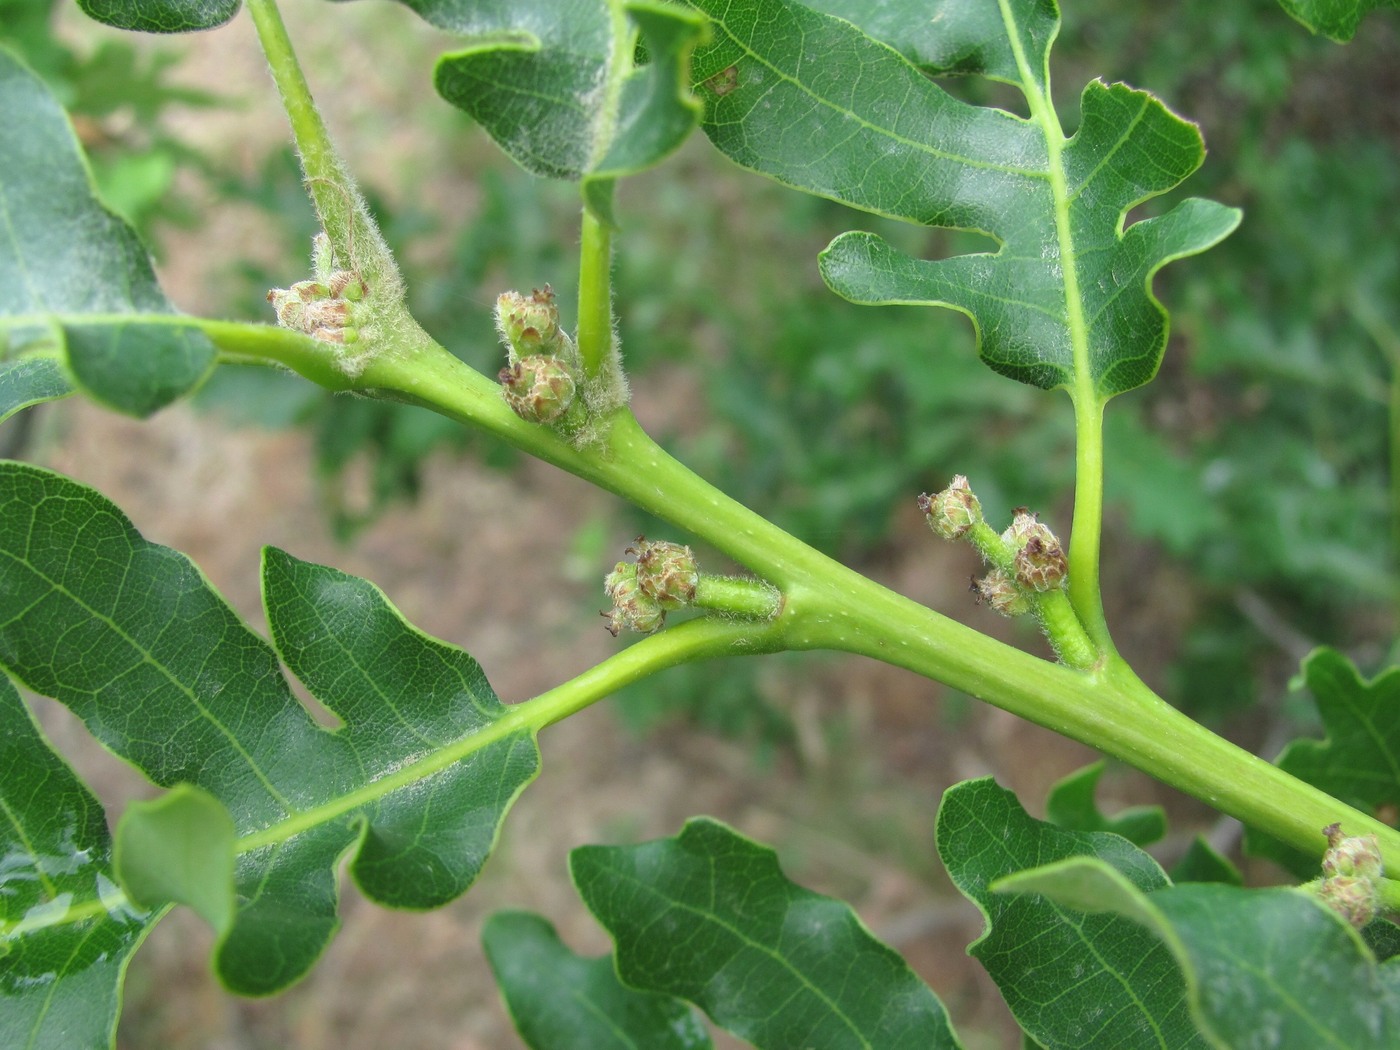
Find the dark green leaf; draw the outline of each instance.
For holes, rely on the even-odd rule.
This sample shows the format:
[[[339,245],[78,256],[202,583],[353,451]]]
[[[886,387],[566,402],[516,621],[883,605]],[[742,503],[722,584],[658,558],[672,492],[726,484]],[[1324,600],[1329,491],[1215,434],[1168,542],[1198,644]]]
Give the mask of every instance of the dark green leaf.
[[[1340,42],[1351,40],[1361,19],[1372,11],[1400,7],[1400,0],[1280,0],[1281,5],[1291,15],[1308,28]]]
[[[1378,961],[1384,962],[1400,955],[1400,926],[1386,918],[1375,918],[1361,932],[1362,938]]]
[[[1145,92],[1094,81],[1083,91],[1081,129],[1066,140],[1048,98],[1047,51],[1057,25],[1052,7],[1038,0],[1018,0],[992,16],[990,5],[957,0],[939,11],[956,22],[954,66],[982,63],[994,77],[1013,78],[1027,97],[1032,119],[963,103],[943,91],[903,56],[844,22],[781,0],[733,6],[718,0],[694,0],[714,21],[716,43],[696,53],[693,72],[706,102],[705,132],[734,161],[801,189],[908,222],[986,233],[1000,244],[1000,251],[933,261],[911,258],[874,234],[850,233],[836,239],[820,259],[823,276],[835,292],[859,303],[941,305],[967,313],[977,327],[980,355],[996,371],[1041,388],[1072,387],[1102,399],[1143,384],[1155,375],[1167,342],[1166,314],[1149,289],[1153,274],[1169,261],[1204,250],[1228,234],[1240,220],[1238,211],[1203,200],[1187,200],[1168,213],[1121,230],[1127,210],[1176,186],[1200,165],[1204,152],[1199,132]]]
[[[1196,835],[1187,851],[1171,869],[1169,875],[1173,883],[1202,882],[1213,882],[1239,886],[1243,884],[1242,876],[1234,864],[1215,850],[1204,838]]]
[[[978,2],[940,2],[936,17],[912,17],[908,6],[883,0],[816,0],[805,5],[850,21],[872,37],[895,48],[917,66],[934,73],[975,74],[1014,85],[1020,84],[1021,73],[1011,39],[1007,36],[1002,11],[997,4]],[[1040,0],[1018,6],[1019,43],[1029,56],[1039,57],[1042,61],[1026,70],[1042,88],[1047,74],[1044,58],[1059,27],[1059,10],[1054,0]]]
[[[0,913],[0,1046],[53,1050],[83,1050],[110,1046],[116,1028],[122,979],[131,956],[155,918],[133,907],[119,892],[111,866],[111,845],[101,805],[45,741],[8,678],[0,674]],[[14,606],[0,599],[0,615],[9,615]]]
[[[1099,812],[1094,796],[1106,763],[1099,761],[1063,778],[1053,786],[1047,798],[1047,815],[1050,822],[1065,830],[1109,832],[1119,835],[1140,846],[1159,841],[1166,832],[1166,817],[1160,806],[1131,807],[1111,819]]]
[[[627,985],[696,1002],[718,1024],[758,1047],[785,1050],[797,1047],[933,1050],[960,1046],[939,1000],[896,953],[872,937],[847,905],[797,886],[785,877],[772,850],[742,837],[717,822],[704,818],[688,821],[678,836],[629,847],[582,846],[571,854],[571,872],[582,897],[615,940],[618,972]]]
[[[1314,698],[1328,737],[1324,740],[1300,740],[1292,742],[1277,759],[1279,767],[1365,813],[1400,805],[1400,668],[1391,668],[1369,682],[1362,679],[1347,657],[1331,649],[1318,649],[1303,662],[1303,680]],[[1317,875],[1317,860],[1256,832],[1250,832],[1246,842],[1251,853],[1272,858],[1305,879]],[[1352,833],[1343,825],[1343,834]]]
[[[584,960],[561,943],[554,928],[540,916],[519,912],[504,912],[493,915],[482,930],[487,957],[521,1036],[532,1050],[708,1050],[713,1044],[703,1024],[687,1004],[675,998],[637,991],[620,983],[609,956]]]
[[[7,218],[0,236],[0,348],[9,342],[12,355],[39,346],[44,354],[63,349],[72,382],[95,398],[131,415],[147,415],[192,389],[212,367],[217,353],[204,335],[178,315],[158,287],[147,254],[131,227],[105,209],[96,195],[88,168],[64,112],[42,83],[7,52],[0,50],[0,108],[8,117],[0,126],[0,155],[6,159],[0,178],[0,210]]]
[[[72,387],[68,382],[59,363],[54,359],[35,356],[0,362],[0,423],[25,408],[36,404],[61,398],[72,393]]]
[[[1007,877],[995,887],[996,892],[1040,894],[1068,908],[1122,916],[1152,931],[1175,956],[1187,980],[1192,1013],[1220,1050],[1258,1047],[1285,1050],[1390,1050],[1400,1044],[1400,966],[1379,967],[1354,930],[1305,891],[1293,889],[1246,890],[1215,884],[1195,884],[1148,892],[1103,861],[1081,857]]]
[[[157,33],[171,33],[214,28],[227,22],[237,13],[241,5],[241,0],[79,0],[79,5],[90,17],[117,28]]]
[[[306,972],[336,928],[336,871],[341,855],[353,851],[350,871],[368,897],[398,907],[428,908],[450,900],[471,885],[492,847],[504,812],[537,771],[538,753],[531,730],[514,725],[470,656],[411,628],[372,584],[268,549],[264,558],[263,595],[278,654],[316,697],[346,723],[336,731],[321,729],[291,693],[271,647],[245,626],[184,555],[144,541],[118,509],[91,490],[35,466],[0,464],[0,610],[0,662],[33,689],[64,702],[108,748],[164,787],[192,783],[227,807],[239,836],[234,881],[236,916],[215,954],[220,977],[238,992],[274,992]]]
[[[1167,878],[1153,859],[1117,835],[1065,831],[1030,817],[1011,793],[986,778],[955,785],[945,793],[937,818],[937,848],[956,886],[982,909],[989,928],[968,950],[987,968],[1022,1027],[1047,1048],[1191,1048],[1205,1046],[1187,1012],[1184,981],[1169,952],[1148,932],[1119,916],[1085,916],[1041,898],[996,894],[990,884],[1015,872],[1075,856],[1098,857],[1145,891],[1167,886]]]
[[[704,20],[677,5],[643,0],[623,5],[631,24],[623,26],[613,16],[613,6],[603,0],[569,0],[565,3],[482,3],[468,7],[451,0],[401,0],[431,23],[473,38],[471,44],[441,57],[435,81],[441,95],[476,119],[519,164],[539,175],[584,181],[585,201],[600,219],[612,225],[611,192],[615,179],[653,166],[673,152],[697,125],[702,105],[689,92],[689,54],[705,35]],[[640,32],[649,61],[638,68],[633,66],[634,33]]]

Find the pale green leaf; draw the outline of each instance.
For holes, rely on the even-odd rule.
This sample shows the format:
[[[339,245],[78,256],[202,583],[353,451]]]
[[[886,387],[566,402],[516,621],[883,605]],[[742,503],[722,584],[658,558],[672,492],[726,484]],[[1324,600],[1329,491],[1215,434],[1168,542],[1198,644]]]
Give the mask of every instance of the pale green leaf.
[[[1012,794],[986,778],[955,785],[945,793],[937,818],[937,848],[954,884],[982,910],[988,929],[968,950],[989,972],[1022,1028],[1046,1048],[1186,1050],[1205,1046],[1187,1009],[1185,982],[1169,951],[1155,937],[1127,919],[1112,915],[1086,916],[1042,898],[996,894],[991,884],[1015,872],[1076,856],[1100,858],[1144,891],[1166,886],[1167,878],[1153,859],[1118,835],[1067,831],[1030,817]]]
[[[610,957],[583,959],[563,945],[553,927],[540,916],[518,912],[504,912],[491,916],[483,930],[484,949],[518,1030],[531,1050],[708,1050],[713,1044],[703,1024],[688,1005],[676,998],[630,989],[619,981]]]
[[[0,344],[11,355],[59,350],[72,384],[120,411],[145,416],[193,389],[214,365],[216,350],[199,329],[179,316],[158,287],[147,254],[133,230],[101,204],[67,116],[41,81],[9,53],[0,48],[0,108],[8,117],[0,126],[0,247]]]
[[[1148,929],[1172,952],[1186,977],[1192,1013],[1215,1047],[1225,1050],[1388,1050],[1400,1045],[1400,966],[1379,966],[1356,932],[1306,892],[1294,889],[1247,890],[1218,884],[1194,884],[1146,892],[1102,860],[1079,857],[1004,878],[992,888],[1000,894],[1037,894],[1077,911],[1121,916]]]
[[[469,655],[410,627],[371,583],[268,549],[264,557],[263,596],[277,651],[245,626],[184,555],[144,540],[117,508],[90,489],[38,467],[0,464],[0,663],[34,690],[64,702],[108,748],[163,786],[194,785],[226,807],[236,828],[235,918],[215,950],[218,973],[233,990],[262,995],[284,987],[308,970],[336,928],[337,866],[351,852],[350,872],[368,897],[397,907],[428,908],[447,902],[469,887],[493,847],[503,814],[539,768],[533,731],[512,722]],[[321,728],[294,697],[278,667],[278,654],[314,695],[345,722],[337,731]]]
[[[53,358],[30,356],[8,361],[0,360],[0,423],[27,407],[67,396],[73,392],[60,364]]]
[[[113,861],[121,886],[133,902],[148,909],[177,903],[190,906],[219,934],[225,933],[234,917],[234,852],[236,831],[228,811],[212,796],[188,784],[181,784],[154,800],[133,802],[127,807],[116,829]]]
[[[678,836],[629,847],[585,846],[571,852],[573,879],[589,908],[615,938],[618,973],[627,985],[695,1002],[719,1025],[758,1047],[776,1050],[818,1046],[824,1050],[935,1050],[960,1046],[940,1001],[899,956],[869,933],[848,905],[801,888],[785,878],[771,849],[753,842],[711,819],[690,819]]]
[[[1340,42],[1352,40],[1360,20],[1372,11],[1400,8],[1400,0],[1280,0],[1282,7],[1293,17],[1313,31],[1327,36]]]
[[[963,103],[942,90],[906,57],[846,22],[783,0],[730,5],[717,0],[691,0],[712,17],[715,43],[696,52],[694,75],[706,104],[705,132],[732,160],[797,188],[912,223],[979,232],[997,241],[998,251],[933,261],[912,258],[874,234],[853,233],[837,238],[821,256],[822,275],[834,291],[858,303],[939,305],[965,312],[976,326],[980,354],[992,369],[1037,387],[1070,387],[1103,400],[1151,380],[1166,346],[1167,316],[1151,292],[1150,279],[1165,263],[1203,250],[1227,235],[1239,221],[1239,212],[1208,201],[1188,199],[1166,214],[1122,228],[1127,210],[1176,186],[1199,166],[1205,151],[1198,131],[1143,91],[1093,81],[1083,91],[1079,132],[1065,139],[1048,97],[1048,50],[1058,24],[1054,8],[1039,0],[1010,0],[1000,7],[981,0],[955,0],[940,7],[936,22],[952,21],[955,53],[937,59],[962,72],[979,65],[995,78],[1012,80],[1025,94],[1032,119]]]

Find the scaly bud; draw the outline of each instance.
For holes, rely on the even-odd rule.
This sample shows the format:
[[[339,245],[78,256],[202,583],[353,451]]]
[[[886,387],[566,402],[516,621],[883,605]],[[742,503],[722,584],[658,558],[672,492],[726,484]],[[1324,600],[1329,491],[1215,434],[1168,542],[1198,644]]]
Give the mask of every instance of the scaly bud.
[[[552,357],[536,354],[521,358],[498,373],[505,399],[514,412],[523,419],[537,423],[551,423],[561,418],[573,403],[576,387],[573,377],[563,363]]]
[[[1374,835],[1343,837],[1339,823],[1323,829],[1330,843],[1322,859],[1323,878],[1309,886],[1319,899],[1341,915],[1353,927],[1359,929],[1367,925],[1380,910],[1381,900],[1378,883],[1383,873],[1383,864],[1378,841]]]
[[[607,626],[610,633],[616,636],[625,628],[643,633],[652,633],[664,626],[665,610],[652,598],[645,593],[639,584],[637,566],[628,562],[618,562],[614,570],[605,577],[604,584],[605,595],[614,603],[611,612],[603,612],[609,621]]]
[[[1340,824],[1333,824],[1324,829],[1329,841],[1329,848],[1325,851],[1322,861],[1323,876],[1353,876],[1369,879],[1380,878],[1384,867],[1376,835],[1346,837],[1342,835]]]
[[[1031,535],[1024,546],[1017,550],[1014,557],[1015,578],[1023,586],[1042,592],[1061,586],[1067,575],[1067,561],[1062,548],[1048,528],[1041,526],[1047,537],[1037,534]]]
[[[535,289],[529,298],[513,290],[498,296],[496,308],[497,326],[513,357],[541,354],[552,355],[563,353],[567,345],[567,337],[560,328],[558,311],[551,288],[547,283],[543,289]]]
[[[1022,615],[1030,610],[1030,602],[1011,577],[1001,570],[995,568],[982,578],[973,580],[972,590],[977,593],[979,602],[983,602],[1002,615],[1009,617]]]
[[[639,536],[635,545],[626,551],[636,556],[637,579],[643,591],[665,609],[674,609],[691,603],[694,599],[699,576],[698,567],[690,547],[664,541],[650,542]]]
[[[941,537],[952,540],[960,538],[973,526],[983,520],[980,502],[972,491],[965,476],[956,475],[948,488],[932,496],[924,494],[919,497],[919,507],[926,516],[930,528]]]
[[[1067,561],[1061,544],[1049,527],[1038,521],[1037,516],[1025,508],[1017,508],[1011,525],[1002,535],[1002,539],[1014,550],[1014,568],[1016,580],[1022,587],[1043,592],[1061,586],[1067,575]]]

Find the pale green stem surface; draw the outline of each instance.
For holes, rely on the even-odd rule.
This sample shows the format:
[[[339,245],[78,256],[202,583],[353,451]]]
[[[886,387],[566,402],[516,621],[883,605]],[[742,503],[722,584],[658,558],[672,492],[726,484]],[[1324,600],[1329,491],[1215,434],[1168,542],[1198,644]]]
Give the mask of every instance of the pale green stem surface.
[[[1052,195],[1060,265],[1065,295],[1065,318],[1071,341],[1073,380],[1069,390],[1076,417],[1076,491],[1070,541],[1067,552],[1069,568],[1069,599],[1083,627],[1103,655],[1115,653],[1102,606],[1099,569],[1103,492],[1102,427],[1103,404],[1094,388],[1088,339],[1089,328],[1084,313],[1070,211],[1070,192],[1064,176],[1062,157],[1066,139],[1049,90],[1048,72],[1031,68],[1031,56],[1025,53],[1009,2],[1000,0],[1000,9],[1020,75],[1020,89],[1027,101],[1031,120],[1040,127],[1046,145],[1049,182]],[[1038,82],[1040,75],[1045,77],[1043,91]]]
[[[697,582],[693,603],[695,607],[754,620],[766,620],[776,615],[781,607],[781,594],[770,584],[758,580],[714,575],[702,575]]]
[[[585,377],[592,379],[598,377],[611,357],[613,336],[611,290],[611,234],[607,227],[585,209],[582,217],[579,298],[579,315],[577,342]]]

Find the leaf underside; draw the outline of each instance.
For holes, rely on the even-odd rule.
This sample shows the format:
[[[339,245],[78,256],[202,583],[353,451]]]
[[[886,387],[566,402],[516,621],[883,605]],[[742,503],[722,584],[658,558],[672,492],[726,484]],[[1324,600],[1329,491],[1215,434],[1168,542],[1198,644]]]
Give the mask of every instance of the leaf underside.
[[[202,332],[181,320],[158,286],[146,252],[133,230],[98,201],[89,170],[65,113],[43,83],[11,54],[0,48],[0,110],[8,115],[0,125],[0,154],[6,161],[0,180],[0,350],[5,371],[0,374],[0,414],[66,394],[74,386],[117,410],[144,417],[193,389],[213,367],[217,353]],[[53,361],[61,362],[62,372],[55,375]]]
[[[441,56],[434,79],[439,94],[475,119],[518,164],[541,176],[583,181],[585,203],[605,224],[616,225],[611,194],[616,179],[650,168],[671,154],[698,125],[701,104],[689,93],[689,55],[706,33],[703,20],[678,5],[653,1],[625,4],[629,26],[616,26],[607,0],[462,4],[453,0],[400,0],[430,23],[473,39],[467,45]],[[633,32],[639,33],[649,61],[632,69]],[[609,84],[617,80],[617,101],[609,103]]]
[[[214,28],[228,22],[240,9],[242,0],[79,0],[79,5],[86,14],[99,21],[117,28],[156,33],[174,33]]]
[[[349,851],[351,875],[369,898],[398,908],[430,908],[455,898],[472,883],[493,847],[504,813],[539,768],[533,730],[501,721],[508,713],[468,654],[413,629],[369,582],[268,549],[263,558],[264,603],[276,649],[246,627],[183,554],[145,541],[116,507],[92,490],[38,467],[6,462],[0,475],[0,664],[29,688],[66,704],[104,745],[162,786],[191,785],[223,804],[237,836],[229,922],[216,946],[216,972],[231,989],[246,994],[271,994],[300,977],[318,957],[337,926],[337,864]],[[30,931],[7,928],[0,972],[13,984],[9,961],[50,937],[63,936],[98,899],[91,886],[61,898],[49,892],[47,923]],[[279,656],[316,698],[345,723],[336,731],[320,727],[295,697],[277,665]],[[6,791],[37,790],[34,778],[6,768]],[[24,730],[18,715],[9,715],[0,736]],[[205,914],[219,912],[218,902],[204,902]]]
[[[573,851],[570,860],[574,882],[591,911],[615,939],[617,971],[626,985],[695,1002],[719,1025],[756,1046],[778,1050],[810,1046],[830,1050],[878,1047],[882,1050],[933,1050],[960,1046],[939,1000],[894,951],[873,938],[847,904],[818,895],[787,880],[770,848],[752,842],[711,819],[688,820],[679,836],[626,847],[584,846]]]
[[[1053,3],[1011,0],[1000,9],[988,0],[955,0],[939,8],[937,47],[921,32],[901,43],[926,63],[925,70],[848,22],[781,0],[732,5],[718,0],[691,0],[713,18],[714,44],[696,51],[693,75],[707,107],[703,127],[716,146],[737,163],[803,190],[910,223],[984,233],[998,242],[1000,250],[933,261],[911,257],[872,233],[839,236],[820,257],[823,277],[835,292],[857,303],[939,305],[965,312],[977,328],[979,353],[993,370],[1037,387],[1088,390],[1100,401],[1145,383],[1155,375],[1166,345],[1167,315],[1150,291],[1151,278],[1164,263],[1204,250],[1230,232],[1240,219],[1238,211],[1204,200],[1186,200],[1164,215],[1121,229],[1127,210],[1176,186],[1200,165],[1204,152],[1199,132],[1145,92],[1093,81],[1083,91],[1080,129],[1065,140],[1049,104],[1048,52],[1059,23]],[[929,61],[1011,82],[1025,92],[1033,119],[959,102],[925,76]],[[873,18],[876,27],[892,28],[889,18]]]

